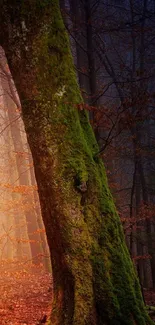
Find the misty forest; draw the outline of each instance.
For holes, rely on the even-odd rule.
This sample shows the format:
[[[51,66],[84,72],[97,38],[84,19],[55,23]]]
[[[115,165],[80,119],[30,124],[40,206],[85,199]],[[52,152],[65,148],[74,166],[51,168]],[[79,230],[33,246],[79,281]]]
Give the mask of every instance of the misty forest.
[[[155,324],[155,0],[0,0],[0,325],[151,325]]]

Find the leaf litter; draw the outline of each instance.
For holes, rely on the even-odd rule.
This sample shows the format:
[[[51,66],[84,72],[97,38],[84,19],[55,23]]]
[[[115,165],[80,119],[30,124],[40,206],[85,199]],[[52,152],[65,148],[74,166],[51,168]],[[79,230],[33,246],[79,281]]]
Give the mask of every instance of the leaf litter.
[[[39,325],[45,323],[45,321],[49,319],[50,311],[51,313],[52,295],[52,279],[51,274],[45,271],[42,265],[37,266],[27,265],[25,268],[25,265],[21,263],[13,267],[9,267],[9,263],[0,263],[0,313],[1,325],[7,324],[8,325]]]

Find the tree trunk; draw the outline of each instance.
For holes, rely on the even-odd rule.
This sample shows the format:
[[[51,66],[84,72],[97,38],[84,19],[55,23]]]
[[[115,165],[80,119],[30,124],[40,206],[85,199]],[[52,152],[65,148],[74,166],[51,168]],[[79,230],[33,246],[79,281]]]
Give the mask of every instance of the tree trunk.
[[[40,232],[41,246],[41,252],[43,255],[43,261],[45,269],[46,270],[50,272],[51,272],[50,254],[47,242],[46,235],[44,232]],[[33,191],[33,196],[35,208],[37,219],[37,223],[40,230],[44,229],[44,226],[41,213],[39,201],[38,194],[36,190]],[[35,177],[34,170],[35,169],[31,168],[30,169],[31,185],[36,186],[36,182]],[[32,162],[32,159],[30,149],[28,145],[29,157],[29,163],[31,166]]]
[[[53,306],[51,318],[51,325],[100,325],[106,324],[147,325],[152,323],[146,313],[142,298],[138,281],[126,247],[122,228],[109,191],[102,161],[97,157],[98,147],[93,133],[88,121],[88,117],[86,111],[78,111],[77,107],[81,102],[81,98],[75,75],[66,34],[59,10],[58,1],[40,1],[36,0],[23,2],[4,0],[1,7],[1,41],[6,53],[11,71],[19,94],[22,106],[23,118],[33,158],[41,205],[42,213],[47,235],[51,256],[53,274],[54,290]]]

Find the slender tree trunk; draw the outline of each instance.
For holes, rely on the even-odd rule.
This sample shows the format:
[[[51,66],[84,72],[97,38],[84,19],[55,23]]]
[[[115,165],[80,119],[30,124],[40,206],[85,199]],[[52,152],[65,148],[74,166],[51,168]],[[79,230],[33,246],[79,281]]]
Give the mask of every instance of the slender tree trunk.
[[[99,150],[85,111],[78,111],[77,106],[82,102],[75,76],[67,38],[61,17],[57,1],[35,1],[21,2],[14,0],[14,6],[10,0],[2,2],[1,18],[2,26],[1,39],[21,101],[24,122],[33,158],[41,205],[43,218],[45,224],[52,262],[54,289],[54,294],[51,324],[60,325],[111,325],[115,324],[138,325],[151,324],[151,320],[147,316],[140,291],[138,280],[127,250],[121,225],[108,188],[103,164],[96,154]]]
[[[16,202],[20,197],[21,196],[17,193],[12,192],[11,194],[12,202],[14,206],[14,212],[13,216],[14,224],[14,232],[15,242],[12,242],[12,246],[16,247],[15,248],[14,257],[19,261],[20,261],[26,256],[29,258],[31,258],[30,248],[28,243],[24,244],[23,239],[28,239],[26,223],[25,215],[23,216],[24,215],[19,212],[18,206],[16,210],[15,207]],[[2,83],[2,87],[4,95],[3,98],[3,103],[6,111],[5,112],[5,116],[7,122],[8,120],[8,107],[11,111],[12,109],[12,105],[14,108],[14,104],[10,98],[8,94],[8,83],[4,76],[1,83]],[[14,145],[12,137],[11,126],[13,122],[14,118],[13,116],[9,119],[10,123],[8,127],[8,131],[5,137],[9,146],[9,150],[8,155],[10,159],[10,163],[13,158],[12,156],[12,152],[15,151]],[[14,186],[15,179],[19,178],[18,177],[18,173],[17,166],[16,164],[13,169],[11,165],[10,167],[9,174],[9,180],[11,185]],[[2,61],[2,58],[0,61],[0,66],[4,66],[4,57]],[[1,58],[4,56],[4,53],[0,53],[2,54]],[[5,59],[5,63],[6,65],[6,61]],[[17,184],[19,184],[18,182],[17,180]]]
[[[78,79],[81,91],[83,98],[86,103],[90,103],[89,92],[90,92],[89,79],[88,56],[87,46],[86,27],[87,22],[86,21],[85,11],[82,3],[77,0],[70,0],[69,3],[70,3],[71,17],[73,31],[74,35],[76,52],[76,64],[78,75]]]
[[[81,3],[77,0],[70,0],[70,6],[73,18],[72,17],[73,22],[74,34],[75,38],[76,50],[76,62],[78,73],[78,78],[81,91],[84,101],[90,105],[97,108],[98,104],[97,95],[98,97],[97,88],[97,81],[96,72],[95,55],[93,37],[93,19],[91,9],[91,1],[89,0],[85,1]],[[96,115],[96,110],[92,110],[90,113],[90,119],[94,125],[94,131],[98,143],[100,139],[100,136],[97,124]]]
[[[88,65],[89,79],[90,97],[89,104],[97,108],[98,104],[97,95],[97,81],[96,72],[95,55],[93,39],[93,20],[91,8],[91,1],[89,0],[85,0],[84,3],[86,22],[86,33],[87,47]],[[92,118],[94,125],[94,131],[97,142],[99,143],[100,137],[98,126],[98,122],[96,118],[96,112],[94,109],[94,111],[90,113],[90,118]]]
[[[28,168],[25,162],[25,160],[21,155],[24,151],[21,133],[20,129],[21,125],[19,121],[12,123],[12,121],[16,120],[17,115],[16,113],[16,109],[14,104],[10,98],[8,98],[9,105],[8,106],[8,115],[10,123],[10,129],[13,143],[16,154],[16,162],[19,181],[19,185],[24,186],[29,186],[30,184],[30,177]],[[31,249],[32,257],[34,263],[38,263],[38,256],[41,252],[40,247],[40,237],[39,233],[36,232],[38,228],[35,212],[32,207],[28,207],[32,202],[31,197],[32,196],[24,193],[21,193],[22,200],[26,222],[25,228],[27,228],[27,234]],[[18,223],[20,223],[21,217],[18,216]]]

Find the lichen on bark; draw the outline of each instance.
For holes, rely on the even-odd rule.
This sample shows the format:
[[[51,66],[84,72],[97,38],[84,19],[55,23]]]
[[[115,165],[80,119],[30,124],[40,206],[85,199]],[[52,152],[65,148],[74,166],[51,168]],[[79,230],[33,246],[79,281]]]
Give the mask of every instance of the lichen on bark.
[[[88,113],[83,110],[79,112],[78,107],[82,100],[76,78],[69,46],[69,41],[62,20],[57,0],[53,1],[48,0],[40,1],[36,0],[22,1],[18,7],[18,1],[14,0],[14,18],[13,23],[18,31],[15,40],[8,37],[10,29],[8,29],[3,44],[17,89],[22,103],[22,113],[30,147],[32,152],[41,205],[51,256],[53,272],[54,290],[53,307],[51,317],[51,325],[152,325],[144,306],[136,273],[129,256],[125,243],[122,227],[109,190],[103,163],[96,155],[99,150],[88,119]],[[24,35],[25,39],[21,38],[21,22],[24,18],[26,31]],[[20,57],[14,58],[13,50],[15,46],[20,48]],[[12,12],[11,1],[4,0],[8,5],[7,19]],[[4,32],[8,28],[5,25]],[[19,67],[17,72],[17,63]]]

